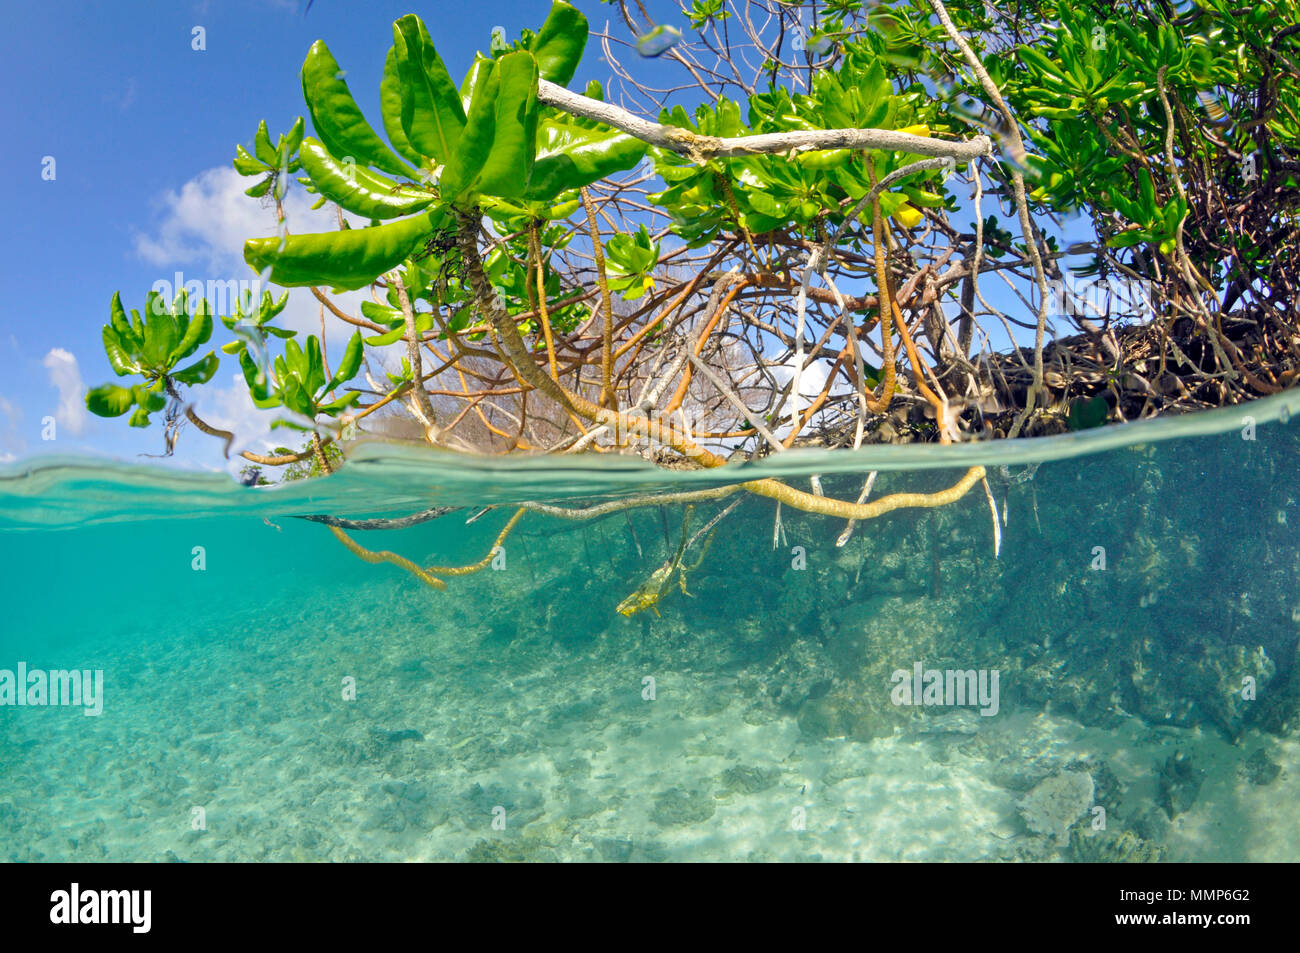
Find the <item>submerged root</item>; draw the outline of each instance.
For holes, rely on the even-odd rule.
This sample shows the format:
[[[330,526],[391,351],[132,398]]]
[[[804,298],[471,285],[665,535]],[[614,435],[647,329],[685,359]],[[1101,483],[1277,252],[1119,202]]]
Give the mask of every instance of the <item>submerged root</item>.
[[[520,505],[527,510],[561,518],[575,520],[590,520],[635,508],[672,503],[691,503],[722,498],[735,493],[742,489],[738,484],[705,490],[640,496],[617,500],[585,508],[569,508],[534,502],[527,502]]]
[[[386,562],[400,567],[410,572],[431,588],[442,590],[446,590],[446,583],[439,579],[430,575],[412,561],[400,555],[387,550],[375,551],[369,550],[361,546],[353,540],[341,529],[330,524],[329,529],[341,543],[360,559],[368,563],[375,564]]]
[[[435,566],[423,568],[405,557],[387,550],[373,551],[359,545],[337,524],[348,521],[338,520],[326,524],[335,537],[357,557],[371,564],[386,562],[407,570],[431,588],[446,590],[446,583],[438,576],[462,576],[481,571],[489,565],[507,537],[526,512],[533,511],[566,519],[585,520],[642,507],[674,502],[693,502],[724,497],[741,490],[775,499],[806,511],[853,520],[868,520],[898,509],[911,508],[932,508],[956,502],[985,477],[985,467],[972,467],[953,487],[932,493],[897,493],[866,503],[854,503],[806,493],[772,479],[757,480],[726,487],[684,493],[651,495],[616,501],[585,508],[567,508],[529,502],[520,506],[500,532],[486,555],[476,563],[464,566]],[[711,528],[737,505],[736,500],[696,537]]]
[[[931,493],[901,493],[889,495],[868,503],[855,503],[819,496],[796,489],[773,479],[750,481],[739,486],[751,493],[772,498],[803,511],[854,520],[872,519],[894,510],[908,508],[931,508],[952,503],[964,496],[973,486],[984,478],[986,472],[984,466],[976,466],[969,469],[959,481],[948,489]]]
[[[455,576],[468,575],[483,570],[489,565],[509,534],[527,510],[521,507],[513,515],[498,535],[485,557],[478,562],[467,566],[455,567],[429,567],[425,572],[449,576]]]
[[[387,550],[373,551],[361,546],[348,536],[342,529],[335,525],[327,526],[337,539],[356,556],[367,563],[375,564],[386,562],[405,569],[425,584],[440,591],[445,591],[448,585],[437,576],[456,576],[467,575],[480,571],[488,566],[518,521],[527,511],[520,507],[506,524],[483,559],[471,565],[450,567],[436,566],[424,568],[405,557]]]
[[[641,507],[677,502],[689,503],[723,498],[741,490],[757,495],[771,498],[803,511],[858,521],[872,519],[894,510],[908,508],[933,508],[957,501],[985,476],[985,467],[972,467],[953,487],[932,493],[898,493],[882,497],[869,503],[845,501],[804,492],[774,479],[763,479],[706,490],[645,496],[613,501],[586,508],[568,508],[533,502],[520,504],[525,509],[565,519],[586,520]]]

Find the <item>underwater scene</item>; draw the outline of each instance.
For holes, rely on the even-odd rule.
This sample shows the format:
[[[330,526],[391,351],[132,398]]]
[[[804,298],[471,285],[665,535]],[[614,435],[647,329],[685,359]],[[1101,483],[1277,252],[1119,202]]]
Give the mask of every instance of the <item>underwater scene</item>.
[[[1278,861],[1300,856],[1300,673],[1300,472],[1300,399],[1284,395],[1251,405],[1034,441],[801,452],[735,469],[667,472],[627,458],[563,467],[553,460],[441,458],[388,443],[359,444],[331,478],[253,489],[219,476],[68,457],[0,467],[0,569],[7,587],[0,641],[0,859],[11,861]],[[973,464],[986,467],[993,501],[977,488],[947,507],[903,508],[853,526],[719,488],[767,475],[852,500],[875,470],[873,495],[935,491]],[[415,515],[404,529],[369,530],[365,520]]]

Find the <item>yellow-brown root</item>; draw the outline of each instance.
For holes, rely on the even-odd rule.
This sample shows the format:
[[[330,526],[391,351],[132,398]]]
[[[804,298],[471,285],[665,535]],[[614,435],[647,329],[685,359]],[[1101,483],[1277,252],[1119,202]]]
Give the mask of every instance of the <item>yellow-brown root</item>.
[[[360,559],[368,563],[375,564],[386,562],[400,567],[410,572],[431,588],[442,590],[446,590],[446,583],[428,573],[412,561],[400,555],[387,550],[371,551],[361,546],[353,540],[340,528],[329,525],[330,530],[341,543]]]
[[[468,575],[480,571],[488,566],[494,557],[498,548],[503,544],[506,538],[523,515],[528,511],[524,508],[520,508],[514,514],[499,534],[485,557],[478,562],[470,565],[458,567],[429,567],[424,571],[431,574],[454,576]]]

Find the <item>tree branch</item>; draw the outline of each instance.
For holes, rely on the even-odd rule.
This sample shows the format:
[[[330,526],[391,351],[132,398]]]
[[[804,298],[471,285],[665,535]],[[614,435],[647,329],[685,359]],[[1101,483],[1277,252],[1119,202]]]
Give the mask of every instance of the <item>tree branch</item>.
[[[728,138],[702,136],[682,128],[651,122],[617,106],[592,99],[545,80],[539,80],[538,99],[573,115],[601,122],[619,129],[649,144],[675,152],[701,164],[711,158],[780,153],[811,149],[875,149],[903,151],[914,154],[968,160],[992,155],[992,143],[988,136],[978,136],[966,141],[954,142],[883,129],[802,130]]]

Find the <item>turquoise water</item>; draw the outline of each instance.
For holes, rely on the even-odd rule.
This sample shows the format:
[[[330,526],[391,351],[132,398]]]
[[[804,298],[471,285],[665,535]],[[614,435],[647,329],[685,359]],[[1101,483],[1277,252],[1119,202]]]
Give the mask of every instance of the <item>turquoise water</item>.
[[[795,453],[723,475],[654,471],[633,461],[469,461],[375,443],[353,448],[346,469],[327,480],[250,490],[221,477],[65,457],[0,467],[0,569],[7,591],[0,633],[0,858],[12,860],[1293,860],[1300,855],[1300,672],[1300,533],[1300,400],[1285,396],[1238,409],[1018,444],[878,448],[861,454]],[[947,508],[899,511],[858,525],[843,547],[844,521],[784,509],[774,549],[775,502],[747,495],[695,504],[689,536],[736,498],[743,501],[685,553],[688,597],[671,578],[653,609],[625,617],[615,609],[679,548],[683,505],[639,507],[585,522],[528,512],[491,565],[435,591],[396,566],[364,564],[305,514],[400,517],[438,504],[465,508],[406,530],[351,532],[359,544],[445,567],[481,561],[520,500],[573,506],[778,474],[803,489],[817,473],[828,495],[856,500],[867,471],[880,470],[871,497],[948,486],[973,462],[987,465],[998,512],[1000,553],[982,487]],[[93,702],[17,704],[19,664],[27,672],[100,671],[103,689]]]

